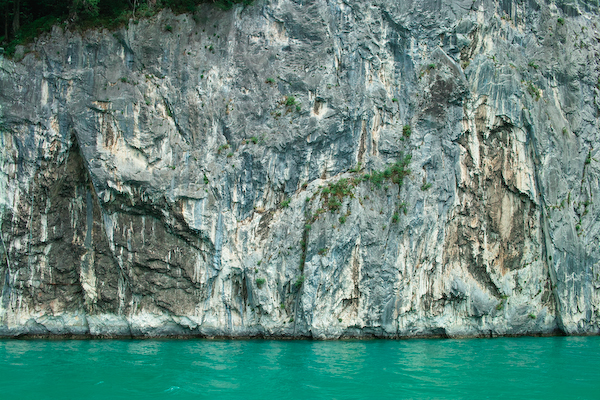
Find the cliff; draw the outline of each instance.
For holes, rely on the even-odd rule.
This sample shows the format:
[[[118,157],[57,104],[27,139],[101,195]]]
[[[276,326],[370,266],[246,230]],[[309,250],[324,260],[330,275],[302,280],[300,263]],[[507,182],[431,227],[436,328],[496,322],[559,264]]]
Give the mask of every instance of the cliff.
[[[13,60],[0,57],[0,150],[1,264],[0,336],[247,336],[337,338],[342,337],[483,336],[537,334],[600,334],[600,154],[600,11],[596,0],[371,0],[260,0],[225,12],[206,4],[192,15],[164,11],[147,20],[132,21],[119,31],[54,29],[27,48],[19,48]]]

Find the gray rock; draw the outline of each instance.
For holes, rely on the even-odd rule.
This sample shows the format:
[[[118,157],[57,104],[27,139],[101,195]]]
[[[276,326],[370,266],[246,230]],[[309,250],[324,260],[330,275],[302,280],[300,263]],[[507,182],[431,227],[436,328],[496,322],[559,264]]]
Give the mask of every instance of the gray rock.
[[[340,0],[331,2],[268,0],[224,12],[206,4],[193,15],[173,15],[169,10],[114,32],[55,29],[10,60],[0,56],[0,200],[2,237],[0,335],[124,337],[197,336],[338,338],[342,337],[477,336],[540,334],[598,334],[600,330],[600,218],[595,199],[599,198],[600,32],[597,3],[583,0],[555,3],[478,0],[429,2]],[[407,175],[396,162],[410,155]]]

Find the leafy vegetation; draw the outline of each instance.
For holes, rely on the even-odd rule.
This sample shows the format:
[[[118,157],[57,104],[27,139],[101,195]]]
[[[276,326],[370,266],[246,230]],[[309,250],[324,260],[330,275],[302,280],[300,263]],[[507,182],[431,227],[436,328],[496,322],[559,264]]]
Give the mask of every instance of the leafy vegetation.
[[[294,284],[294,287],[297,289],[299,289],[302,285],[305,279],[305,277],[306,276],[303,275],[299,276]]]
[[[527,90],[534,100],[537,101],[539,100],[541,96],[540,89],[539,89],[531,82],[527,82]]]
[[[259,288],[266,283],[266,280],[263,278],[257,278],[256,281],[256,283]]]
[[[294,96],[287,96],[285,101],[285,105],[289,107],[290,107],[296,104],[296,100]]]
[[[54,25],[61,23],[67,24],[71,27],[85,29],[95,27],[105,27],[109,29],[113,29],[128,23],[130,18],[150,17],[166,7],[177,13],[186,12],[194,12],[200,3],[210,3],[223,10],[228,10],[237,4],[249,5],[254,0],[130,0],[126,1],[118,0],[0,0],[0,17],[3,29],[0,33],[0,45],[4,46],[7,56],[13,56],[17,45],[26,45],[40,35],[51,30]],[[165,25],[165,31],[172,31],[173,26]]]
[[[217,152],[219,154],[221,154],[222,151],[230,148],[230,145],[228,144],[223,144],[218,147]]]

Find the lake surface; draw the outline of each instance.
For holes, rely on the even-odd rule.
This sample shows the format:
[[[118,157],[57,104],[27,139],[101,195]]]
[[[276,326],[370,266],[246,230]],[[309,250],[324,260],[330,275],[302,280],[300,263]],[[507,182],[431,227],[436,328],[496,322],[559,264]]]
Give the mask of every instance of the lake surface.
[[[334,342],[249,340],[245,341],[206,340],[40,341],[0,340],[0,399],[323,399],[600,399],[600,337],[534,337],[461,340],[343,341]]]

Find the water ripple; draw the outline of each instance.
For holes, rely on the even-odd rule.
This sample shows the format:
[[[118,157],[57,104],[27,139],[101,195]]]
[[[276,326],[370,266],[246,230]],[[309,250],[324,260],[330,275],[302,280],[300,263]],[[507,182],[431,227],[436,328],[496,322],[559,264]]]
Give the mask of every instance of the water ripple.
[[[275,398],[298,399],[491,399],[519,398],[536,399],[600,399],[600,337],[573,338],[557,337],[553,338],[509,338],[462,340],[352,341],[326,342],[296,341],[223,341],[194,340],[178,341],[21,341],[0,340],[0,383],[3,389],[1,398],[36,399],[76,398],[81,399],[158,399],[172,395],[184,399],[254,399]]]

